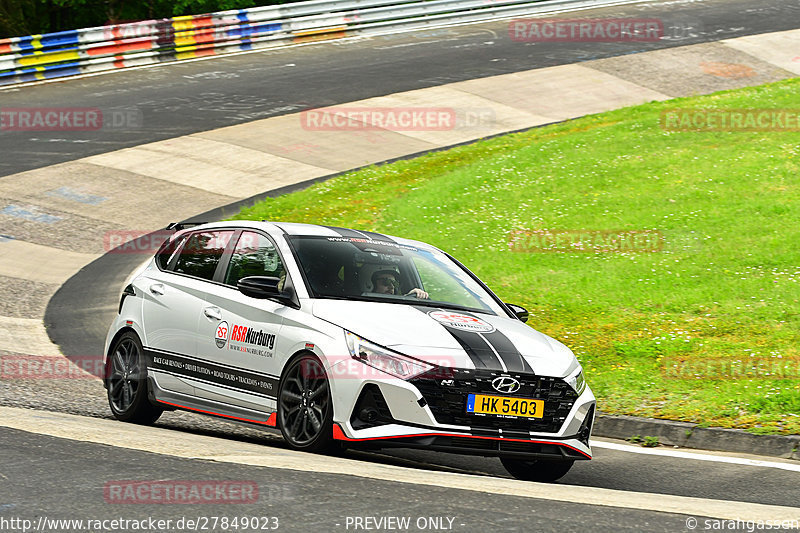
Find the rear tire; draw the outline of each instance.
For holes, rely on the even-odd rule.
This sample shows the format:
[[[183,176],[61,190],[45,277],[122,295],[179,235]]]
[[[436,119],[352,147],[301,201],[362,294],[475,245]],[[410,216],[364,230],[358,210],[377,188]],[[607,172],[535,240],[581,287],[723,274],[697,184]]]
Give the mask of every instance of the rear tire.
[[[135,333],[128,331],[119,337],[114,344],[109,354],[107,365],[107,392],[110,409],[115,418],[121,421],[142,424],[152,424],[162,415],[163,409],[155,406],[150,402],[148,393],[147,370],[141,342]]]
[[[318,453],[333,452],[337,447],[333,439],[333,408],[329,382],[324,367],[318,358],[311,354],[304,354],[297,357],[289,363],[284,372],[279,386],[277,422],[283,436],[290,447],[296,450]]]
[[[526,481],[547,482],[553,482],[566,475],[575,462],[572,460],[559,461],[545,460],[530,460],[502,457],[500,459],[503,465],[512,476],[518,479]]]

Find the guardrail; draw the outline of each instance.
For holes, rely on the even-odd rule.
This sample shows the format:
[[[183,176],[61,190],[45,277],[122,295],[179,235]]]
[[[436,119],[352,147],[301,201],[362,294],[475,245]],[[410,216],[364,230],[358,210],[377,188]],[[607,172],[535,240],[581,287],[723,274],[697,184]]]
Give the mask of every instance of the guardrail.
[[[165,62],[314,41],[408,30],[526,15],[552,13],[574,9],[630,3],[642,0],[318,0],[303,2],[105,26],[0,40],[0,86]]]

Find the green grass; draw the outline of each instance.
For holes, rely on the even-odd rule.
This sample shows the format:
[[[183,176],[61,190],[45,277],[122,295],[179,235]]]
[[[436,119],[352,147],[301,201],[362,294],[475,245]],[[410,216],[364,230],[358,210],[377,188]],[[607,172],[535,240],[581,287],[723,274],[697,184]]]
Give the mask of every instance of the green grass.
[[[664,373],[665,360],[699,362],[712,358],[736,361],[757,358],[800,359],[800,132],[666,132],[659,125],[660,111],[675,108],[800,108],[800,79],[764,86],[626,108],[347,174],[302,191],[261,203],[235,217],[329,224],[378,231],[430,242],[456,255],[505,300],[525,306],[532,313],[528,324],[568,344],[581,360],[602,412],[667,418],[768,433],[800,433],[800,380],[752,378],[672,378]],[[655,230],[664,234],[664,249],[657,253],[522,253],[509,250],[509,235],[513,230]]]

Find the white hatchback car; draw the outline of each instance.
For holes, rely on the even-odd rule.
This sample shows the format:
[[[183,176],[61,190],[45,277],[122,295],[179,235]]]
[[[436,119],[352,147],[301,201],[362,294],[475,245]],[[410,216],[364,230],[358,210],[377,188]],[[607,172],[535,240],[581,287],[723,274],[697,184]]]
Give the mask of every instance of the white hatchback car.
[[[501,301],[473,274],[445,252],[424,243],[369,232],[303,224],[235,221],[200,225],[172,225],[176,231],[124,289],[117,316],[106,338],[106,385],[111,410],[118,420],[152,424],[164,410],[185,409],[278,429],[293,449],[320,452],[335,446],[401,446],[498,457],[511,474],[521,479],[551,481],[563,476],[577,459],[591,459],[590,439],[596,403],[573,353],[563,344],[526,326],[527,310]]]

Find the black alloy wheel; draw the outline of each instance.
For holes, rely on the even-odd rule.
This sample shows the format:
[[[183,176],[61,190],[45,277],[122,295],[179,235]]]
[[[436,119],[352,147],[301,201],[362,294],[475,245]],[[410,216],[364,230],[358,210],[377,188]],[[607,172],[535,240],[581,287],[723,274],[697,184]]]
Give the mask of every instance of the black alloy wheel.
[[[108,399],[110,408],[115,418],[122,421],[144,424],[150,424],[156,421],[164,410],[153,405],[148,398],[147,371],[141,342],[135,334],[129,331],[120,336],[114,344],[108,358],[106,373]]]
[[[278,425],[289,446],[293,449],[312,452],[324,452],[334,449],[332,434],[333,409],[329,383],[324,367],[316,356],[309,354],[303,354],[289,363],[281,380],[278,393]]]

